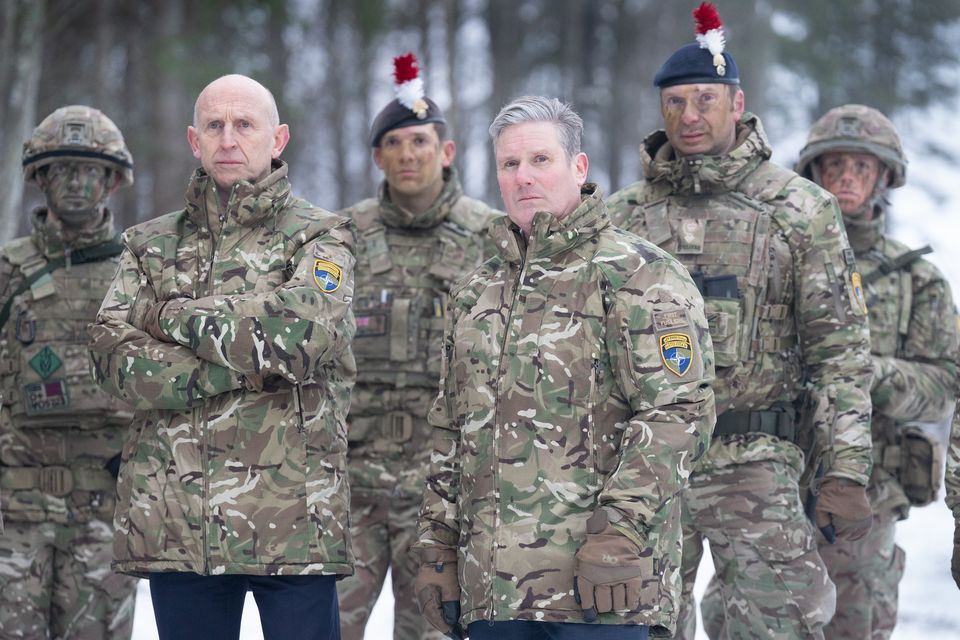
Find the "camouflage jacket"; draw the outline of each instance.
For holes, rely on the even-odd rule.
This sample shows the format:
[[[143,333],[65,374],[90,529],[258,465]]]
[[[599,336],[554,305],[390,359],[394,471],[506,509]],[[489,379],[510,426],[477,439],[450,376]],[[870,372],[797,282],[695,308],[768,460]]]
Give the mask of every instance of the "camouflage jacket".
[[[865,295],[868,304],[874,376],[871,394],[873,408],[872,427],[875,465],[869,488],[875,511],[906,510],[910,502],[896,478],[900,464],[908,462],[899,455],[899,428],[908,422],[938,422],[948,415],[954,403],[954,389],[957,372],[958,330],[950,287],[938,269],[926,260],[918,259],[898,269],[891,270],[894,261],[909,252],[909,248],[884,234],[888,205],[885,201],[878,204],[871,221],[845,220],[846,229],[864,280]]]
[[[717,365],[716,399],[718,413],[785,407],[795,413],[802,403],[816,408],[805,415],[805,421],[828,433],[825,452],[828,474],[866,484],[872,464],[869,426],[871,367],[865,309],[853,252],[849,247],[835,199],[820,187],[769,161],[771,151],[758,118],[746,112],[738,125],[736,146],[727,155],[676,157],[663,130],[649,135],[640,150],[645,179],[616,193],[607,202],[614,222],[673,253],[702,283]],[[701,468],[771,459],[785,459],[802,466],[798,449],[773,435],[751,433],[714,438]],[[803,402],[805,391],[819,400]]]
[[[430,455],[430,434],[426,419],[429,406],[423,388],[435,395],[440,374],[440,357],[445,313],[450,291],[454,284],[492,254],[484,231],[491,219],[500,214],[481,202],[464,196],[455,170],[446,170],[444,188],[432,208],[417,216],[391,202],[387,182],[382,182],[378,198],[366,199],[338,213],[355,221],[358,238],[354,309],[358,329],[352,346],[359,370],[349,420],[349,448],[352,487],[377,487],[404,473],[404,484],[420,496]],[[412,478],[404,472],[419,468]]]
[[[114,508],[115,479],[106,466],[119,453],[132,412],[123,402],[101,391],[88,368],[86,327],[94,318],[119,262],[119,247],[114,242],[113,216],[107,211],[101,224],[74,237],[66,237],[60,224],[42,209],[32,212],[32,235],[11,241],[0,250],[0,304],[3,308],[0,332],[0,501],[6,521],[84,522],[93,517],[109,520]]]
[[[946,462],[945,487],[946,491],[945,502],[953,513],[957,528],[960,528],[960,387],[955,392],[957,398],[952,423]],[[957,322],[960,323],[960,317]]]
[[[501,250],[454,289],[444,342],[444,369],[439,395],[429,418],[434,428],[434,449],[416,545],[458,549],[463,621],[520,619],[583,622],[573,591],[574,554],[585,539],[586,520],[598,508],[604,508],[614,526],[642,549],[646,580],[638,610],[601,615],[600,623],[674,627],[680,588],[680,493],[693,465],[707,447],[714,420],[712,349],[700,296],[683,267],[663,251],[611,225],[597,188],[587,184],[581,206],[561,221],[546,213],[538,213],[528,242],[506,218],[494,222],[490,231]]]
[[[188,187],[186,208],[128,229],[119,269],[91,330],[91,361],[102,388],[134,405],[136,412],[123,452],[116,517],[115,568],[123,572],[189,571],[201,574],[349,574],[353,569],[348,524],[345,421],[355,369],[349,345],[355,326],[350,306],[353,292],[352,233],[348,222],[292,196],[284,164],[259,183],[239,182],[232,189],[226,209],[219,212],[221,230],[214,240],[208,222],[208,210],[220,208],[214,182],[199,169]],[[171,341],[158,341],[142,330],[145,312],[156,300],[170,299],[159,325]]]

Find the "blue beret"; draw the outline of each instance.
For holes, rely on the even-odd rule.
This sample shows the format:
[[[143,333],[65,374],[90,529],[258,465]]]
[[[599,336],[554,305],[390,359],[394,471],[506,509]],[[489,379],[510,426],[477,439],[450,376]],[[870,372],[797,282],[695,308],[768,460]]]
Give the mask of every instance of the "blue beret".
[[[369,139],[371,147],[378,147],[384,134],[391,130],[431,123],[446,123],[444,115],[439,106],[429,98],[423,97],[428,107],[425,117],[420,118],[410,109],[402,104],[396,99],[392,100],[376,117],[371,127]]]
[[[662,66],[654,77],[654,86],[661,88],[685,84],[712,83],[730,84],[735,85],[740,83],[738,68],[733,57],[727,52],[722,52],[726,65],[725,74],[721,76],[713,64],[713,55],[705,48],[701,48],[699,44],[693,43],[684,46],[673,53]]]

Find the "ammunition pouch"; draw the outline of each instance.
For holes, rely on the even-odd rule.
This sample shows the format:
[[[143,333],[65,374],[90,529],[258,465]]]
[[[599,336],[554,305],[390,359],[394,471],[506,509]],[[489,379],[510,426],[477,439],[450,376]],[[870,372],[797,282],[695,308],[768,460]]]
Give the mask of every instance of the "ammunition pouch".
[[[942,481],[945,449],[938,440],[921,428],[914,426],[907,426],[899,430],[895,444],[878,441],[873,442],[874,462],[898,480],[911,506],[924,506],[936,500]]]
[[[792,406],[778,406],[770,409],[757,411],[727,412],[719,415],[713,433],[714,437],[721,436],[754,433],[761,433],[774,436],[787,441],[796,443],[798,434],[796,414]]]
[[[108,470],[84,468],[72,469],[65,466],[52,465],[41,467],[0,467],[0,488],[13,491],[24,490],[39,490],[44,493],[58,497],[63,497],[76,490],[93,492],[100,491],[113,493],[116,483]]]

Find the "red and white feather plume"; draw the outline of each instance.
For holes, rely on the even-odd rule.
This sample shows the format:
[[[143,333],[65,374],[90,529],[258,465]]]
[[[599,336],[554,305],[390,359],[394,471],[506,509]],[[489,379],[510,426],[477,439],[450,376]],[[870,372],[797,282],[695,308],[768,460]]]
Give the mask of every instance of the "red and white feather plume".
[[[426,118],[429,107],[424,98],[423,80],[419,76],[418,61],[412,52],[394,58],[394,71],[395,89],[398,101],[412,111],[420,119]]]
[[[713,56],[713,64],[716,68],[718,75],[724,76],[726,71],[725,60],[723,56],[725,45],[725,37],[723,31],[723,25],[715,5],[708,2],[704,2],[696,9],[692,13],[696,26],[696,39],[701,48],[708,49]]]

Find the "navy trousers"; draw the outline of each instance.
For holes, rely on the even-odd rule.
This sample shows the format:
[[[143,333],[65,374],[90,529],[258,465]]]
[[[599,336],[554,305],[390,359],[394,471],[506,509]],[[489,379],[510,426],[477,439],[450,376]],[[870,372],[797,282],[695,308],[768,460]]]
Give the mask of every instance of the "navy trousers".
[[[258,607],[265,640],[340,640],[339,610],[334,576],[276,576],[230,575],[204,576],[187,572],[151,573],[149,579],[152,599],[160,640],[237,640],[240,634],[241,620],[246,591],[251,591]]]
[[[644,625],[610,625],[546,622],[522,620],[510,621],[475,621],[468,626],[468,640],[647,640],[649,627]]]

